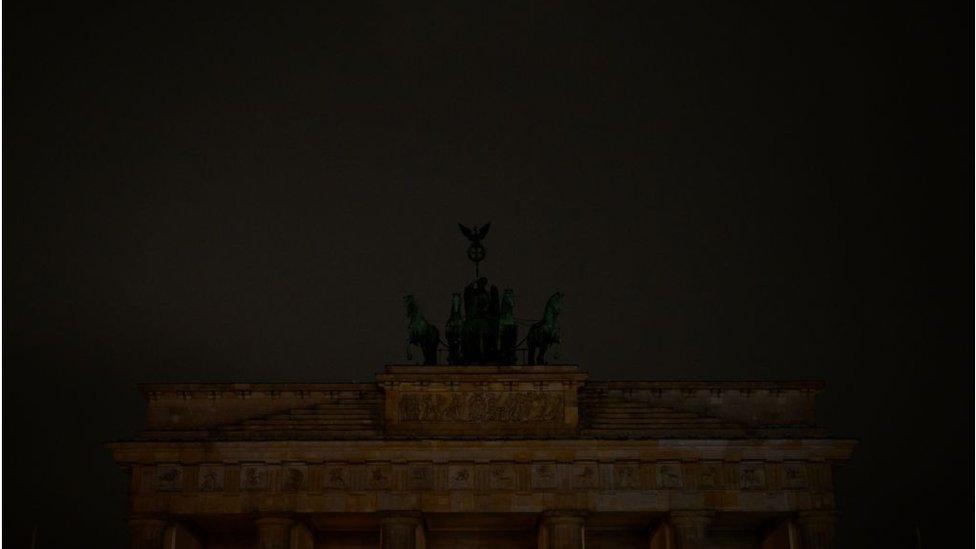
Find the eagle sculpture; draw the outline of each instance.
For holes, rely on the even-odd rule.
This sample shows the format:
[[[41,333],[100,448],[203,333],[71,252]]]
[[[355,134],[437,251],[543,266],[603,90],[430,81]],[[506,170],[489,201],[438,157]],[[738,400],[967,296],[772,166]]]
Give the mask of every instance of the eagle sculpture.
[[[461,233],[474,244],[480,243],[481,240],[485,238],[490,228],[491,223],[489,221],[480,228],[476,224],[470,228],[458,223]]]

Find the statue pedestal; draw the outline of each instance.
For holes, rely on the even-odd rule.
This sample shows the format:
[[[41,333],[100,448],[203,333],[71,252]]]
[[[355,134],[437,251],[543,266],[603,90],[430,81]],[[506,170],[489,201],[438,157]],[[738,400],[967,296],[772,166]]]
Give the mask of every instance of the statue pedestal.
[[[491,438],[559,438],[576,435],[578,431],[578,390],[588,377],[577,365],[447,366],[389,365],[376,379],[385,392],[384,426],[387,436],[410,438],[461,438],[468,437]]]

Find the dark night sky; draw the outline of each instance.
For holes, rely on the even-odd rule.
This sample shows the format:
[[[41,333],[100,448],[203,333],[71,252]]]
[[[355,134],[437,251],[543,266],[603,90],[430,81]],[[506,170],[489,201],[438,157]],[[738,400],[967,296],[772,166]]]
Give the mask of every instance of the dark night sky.
[[[825,379],[820,419],[836,435],[861,439],[854,460],[838,474],[842,547],[915,547],[916,525],[927,549],[955,535],[971,541],[972,283],[973,74],[971,6],[958,14],[938,3],[833,5],[825,2],[685,2],[632,9],[496,2],[340,7],[178,8],[162,3],[6,4],[4,12],[3,530],[10,547],[25,547],[36,524],[39,547],[125,547],[123,478],[101,443],[137,433],[146,411],[133,384],[148,381],[328,381],[369,379],[385,363],[404,360],[402,294],[416,293],[431,320],[445,321],[450,298],[471,276],[456,222],[493,222],[484,270],[496,284],[515,287],[520,317],[537,317],[550,290],[565,292],[563,360],[581,363],[594,378]]]

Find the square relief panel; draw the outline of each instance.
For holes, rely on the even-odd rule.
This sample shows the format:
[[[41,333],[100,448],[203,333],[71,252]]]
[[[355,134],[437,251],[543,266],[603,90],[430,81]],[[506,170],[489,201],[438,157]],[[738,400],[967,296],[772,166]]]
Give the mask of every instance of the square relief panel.
[[[531,470],[531,484],[534,489],[542,489],[555,488],[557,485],[557,471],[555,462],[539,462],[533,464]]]
[[[680,464],[674,463],[666,463],[664,464],[659,464],[657,468],[657,483],[660,488],[681,488],[683,484],[682,472]]]
[[[595,488],[599,486],[599,476],[598,467],[596,462],[580,462],[573,464],[572,473],[572,484],[574,488]]]
[[[474,467],[470,464],[455,464],[448,467],[448,485],[450,489],[457,490],[473,489],[474,485]]]
[[[614,487],[617,489],[639,489],[641,484],[640,481],[640,465],[636,462],[618,462],[613,465],[614,479]]]
[[[183,472],[182,466],[170,464],[161,464],[156,466],[156,490],[162,492],[173,492],[182,490]]]
[[[698,469],[698,487],[704,489],[716,489],[722,487],[722,469],[720,464],[704,462],[700,464]]]
[[[368,488],[378,490],[384,490],[389,489],[393,486],[392,469],[391,464],[377,464],[368,464],[366,470],[366,483]]]
[[[504,490],[512,490],[515,488],[516,476],[513,463],[491,463],[488,470],[487,481],[489,489]]]
[[[426,463],[409,464],[407,468],[407,477],[406,482],[408,490],[429,490],[433,488],[434,478],[434,469],[432,464]]]
[[[742,463],[739,469],[739,483],[741,488],[746,489],[759,489],[765,487],[765,471],[763,465],[758,463]]]
[[[803,488],[807,486],[807,473],[805,464],[801,463],[786,463],[781,466],[782,476],[782,483],[784,487],[791,488]]]
[[[307,465],[303,464],[287,464],[282,467],[281,489],[286,492],[293,491],[300,491],[307,489],[308,473]]]
[[[269,474],[268,467],[264,465],[248,464],[250,465],[243,465],[241,471],[241,488],[246,491],[264,491],[268,489],[269,483]]]
[[[344,464],[329,464],[325,466],[324,479],[324,488],[329,489],[344,490],[350,487],[350,478],[349,467]]]
[[[201,464],[198,470],[198,490],[202,492],[219,492],[224,490],[224,469],[223,465],[217,464]]]

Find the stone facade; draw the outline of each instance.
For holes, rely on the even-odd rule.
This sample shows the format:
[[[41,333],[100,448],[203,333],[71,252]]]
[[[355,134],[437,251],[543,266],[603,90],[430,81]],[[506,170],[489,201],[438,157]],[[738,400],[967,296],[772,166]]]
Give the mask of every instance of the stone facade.
[[[836,516],[833,492],[833,468],[851,457],[854,441],[827,438],[814,419],[814,398],[822,386],[815,382],[596,382],[573,365],[544,366],[389,366],[370,384],[174,384],[141,386],[148,403],[149,427],[134,440],[109,444],[116,460],[131,477],[130,511],[133,548],[444,548],[453,547],[610,548],[832,548]]]

